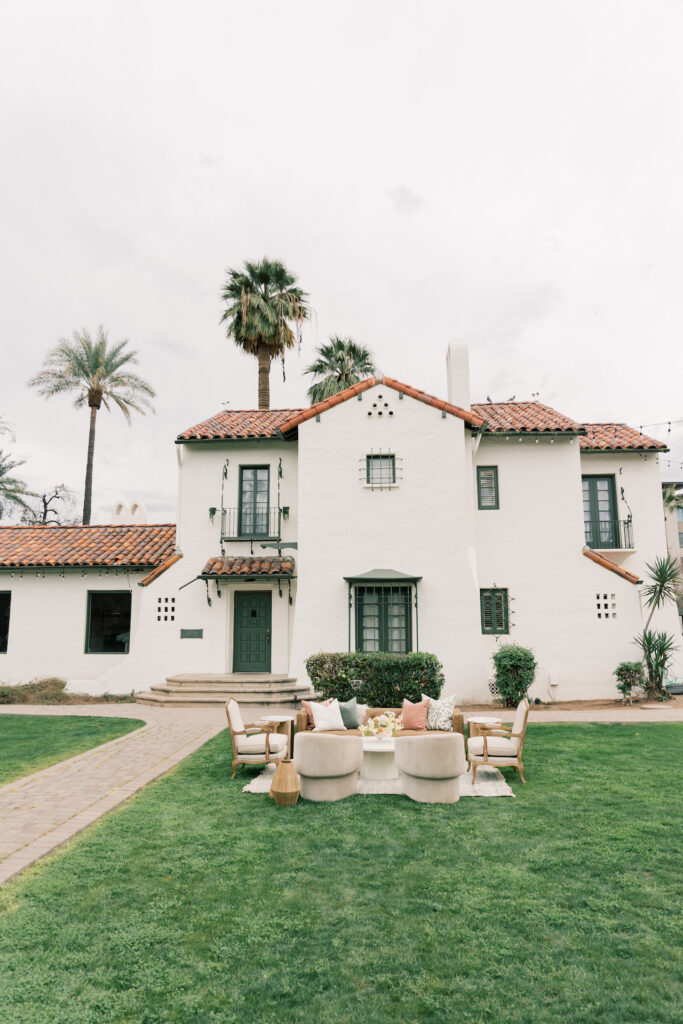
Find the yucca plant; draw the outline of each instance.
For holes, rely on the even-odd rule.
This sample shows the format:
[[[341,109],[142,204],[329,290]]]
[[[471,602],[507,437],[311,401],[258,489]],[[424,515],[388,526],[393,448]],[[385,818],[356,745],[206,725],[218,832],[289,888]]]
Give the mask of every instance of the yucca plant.
[[[28,381],[28,385],[37,389],[42,396],[47,398],[60,394],[75,394],[74,406],[78,408],[89,406],[90,420],[82,522],[90,524],[91,514],[96,417],[101,405],[108,411],[113,403],[120,409],[127,421],[131,423],[131,411],[143,413],[152,407],[151,400],[156,394],[148,383],[129,369],[137,360],[137,354],[128,348],[129,342],[125,340],[110,346],[107,334],[101,325],[94,341],[87,331],[73,332],[73,342],[62,338],[45,358],[42,370]]]
[[[646,606],[650,608],[650,612],[644,628],[647,631],[655,611],[667,603],[677,603],[680,578],[680,567],[677,559],[669,555],[657,557],[652,564],[647,564],[647,577],[649,582],[643,589]]]
[[[645,629],[642,634],[633,639],[642,652],[647,678],[647,696],[651,699],[664,699],[667,695],[664,686],[664,679],[673,658],[673,654],[677,647],[674,637],[664,632],[656,632]]]

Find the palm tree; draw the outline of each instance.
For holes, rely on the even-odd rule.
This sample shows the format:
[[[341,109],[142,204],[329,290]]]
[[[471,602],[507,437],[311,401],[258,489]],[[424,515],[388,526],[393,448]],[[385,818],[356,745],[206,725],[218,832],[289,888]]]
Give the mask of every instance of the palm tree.
[[[61,339],[45,358],[42,370],[28,381],[28,385],[37,389],[42,396],[48,398],[58,394],[75,394],[74,406],[80,408],[87,405],[90,410],[90,420],[82,524],[89,524],[91,517],[92,489],[96,417],[101,405],[109,412],[112,403],[120,409],[127,421],[131,423],[131,410],[145,414],[146,409],[152,409],[151,399],[156,396],[154,390],[144,379],[129,370],[130,365],[137,363],[137,353],[128,349],[128,339],[109,346],[107,334],[101,325],[94,341],[86,330],[72,332],[73,340]]]
[[[259,262],[245,262],[243,270],[228,270],[222,298],[226,305],[220,321],[227,323],[226,334],[237,346],[258,359],[258,409],[270,408],[269,374],[272,360],[279,357],[284,363],[285,351],[300,342],[303,322],[309,315],[308,296],[297,286],[295,278],[282,263],[265,258]]]
[[[10,454],[0,449],[0,519],[8,511],[17,508],[25,510],[30,507],[27,499],[35,497],[33,493],[29,491],[25,483],[17,478],[11,475],[16,468],[24,464],[24,460],[13,460]]]
[[[357,383],[362,379],[377,374],[370,350],[356,343],[350,338],[342,338],[338,336],[331,336],[328,343],[317,348],[318,358],[304,371],[321,379],[314,382],[307,392],[313,405]]]

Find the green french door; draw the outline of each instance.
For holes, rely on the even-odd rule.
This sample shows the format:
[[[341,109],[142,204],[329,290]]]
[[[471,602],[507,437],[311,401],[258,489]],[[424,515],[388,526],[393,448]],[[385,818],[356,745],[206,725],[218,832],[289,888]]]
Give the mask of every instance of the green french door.
[[[272,595],[269,591],[253,592],[235,591],[233,672],[271,672],[271,607]]]
[[[618,520],[616,490],[614,476],[583,476],[582,481],[585,536],[587,545],[592,548],[612,549],[621,547],[619,524]]]

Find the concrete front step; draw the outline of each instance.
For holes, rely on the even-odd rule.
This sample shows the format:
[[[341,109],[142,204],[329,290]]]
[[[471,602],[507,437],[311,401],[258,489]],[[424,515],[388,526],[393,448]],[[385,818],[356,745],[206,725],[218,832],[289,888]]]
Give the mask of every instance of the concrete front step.
[[[247,695],[241,694],[221,694],[202,692],[187,692],[183,690],[178,690],[170,692],[155,692],[153,687],[151,692],[136,694],[136,703],[154,706],[195,707],[223,706],[227,700],[233,698],[242,706],[265,706],[298,708],[301,698],[305,698],[311,694],[304,692],[296,696],[271,693],[266,695],[257,693]]]
[[[256,691],[267,693],[291,693],[301,690],[309,691],[310,687],[298,683],[293,679],[282,683],[258,682],[232,684],[234,683],[178,683],[168,678],[163,684],[155,684],[151,689],[158,690],[162,689],[177,692],[236,693],[242,693],[247,695]]]
[[[221,684],[234,684],[240,686],[244,684],[252,685],[256,683],[261,685],[266,684],[295,683],[296,679],[285,674],[261,673],[184,673],[165,678],[167,683],[176,683],[181,685],[198,683],[203,685],[212,683]]]

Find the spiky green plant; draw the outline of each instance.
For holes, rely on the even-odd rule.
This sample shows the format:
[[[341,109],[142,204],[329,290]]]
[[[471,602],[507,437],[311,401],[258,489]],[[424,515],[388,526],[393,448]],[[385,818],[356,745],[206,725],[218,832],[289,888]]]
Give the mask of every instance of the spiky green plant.
[[[29,508],[29,499],[35,496],[23,481],[13,475],[14,471],[23,464],[25,460],[14,460],[10,454],[0,449],[0,519],[8,512],[18,509],[25,510]]]
[[[307,391],[313,405],[377,373],[372,354],[368,348],[358,344],[348,337],[331,336],[328,343],[317,348],[318,357],[308,366],[304,372],[318,378]]]
[[[652,564],[647,564],[647,574],[648,582],[643,589],[646,606],[650,608],[650,613],[643,629],[648,630],[652,618],[655,611],[667,603],[676,603],[677,601],[680,578],[680,567],[677,560],[668,554],[667,556],[658,556]]]
[[[150,384],[129,369],[137,360],[137,353],[128,348],[129,340],[124,340],[110,346],[106,331],[100,326],[94,341],[86,330],[74,331],[71,340],[61,339],[45,358],[42,370],[28,381],[28,386],[36,388],[44,398],[62,394],[75,394],[74,406],[79,409],[87,405],[90,410],[90,419],[82,522],[89,525],[91,517],[93,470],[96,420],[97,413],[102,406],[109,412],[112,404],[117,406],[130,424],[132,410],[143,414],[149,409],[153,409],[151,399],[156,395]]]
[[[259,262],[246,261],[243,270],[229,269],[221,297],[226,306],[220,321],[226,324],[226,334],[236,345],[258,359],[258,408],[270,408],[270,367],[273,359],[281,358],[284,367],[285,351],[300,342],[303,322],[309,316],[308,295],[296,285],[296,279],[281,262],[264,259]]]
[[[674,652],[678,648],[674,637],[664,632],[656,632],[646,629],[633,640],[641,650],[647,676],[647,694],[649,699],[663,699],[667,695],[664,686],[664,679],[672,661]]]

